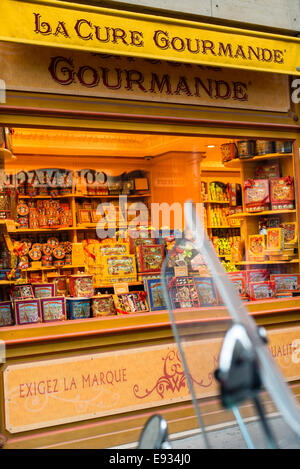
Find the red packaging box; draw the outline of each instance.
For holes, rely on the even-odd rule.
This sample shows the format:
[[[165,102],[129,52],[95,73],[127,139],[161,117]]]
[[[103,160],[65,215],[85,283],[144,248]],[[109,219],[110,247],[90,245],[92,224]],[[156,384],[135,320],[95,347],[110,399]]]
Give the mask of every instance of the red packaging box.
[[[248,181],[244,181],[243,185],[244,189],[244,196],[245,206],[246,212],[251,212],[264,211],[269,209],[270,198],[269,187],[269,181],[266,179],[249,179]]]
[[[295,198],[294,189],[294,179],[289,176],[287,177],[271,179],[270,182],[270,190],[271,204],[272,210],[290,210],[294,209],[294,202]]]
[[[263,281],[261,282],[250,282],[249,287],[249,292],[250,300],[253,301],[259,300],[268,299],[275,297],[275,283],[271,281]]]

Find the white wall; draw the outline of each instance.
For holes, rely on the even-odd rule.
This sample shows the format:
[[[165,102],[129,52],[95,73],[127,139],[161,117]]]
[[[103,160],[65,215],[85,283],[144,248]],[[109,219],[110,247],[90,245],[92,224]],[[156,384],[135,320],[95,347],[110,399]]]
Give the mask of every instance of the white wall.
[[[119,5],[131,5],[149,7],[153,9],[163,10],[167,10],[175,12],[192,14],[201,16],[235,21],[257,25],[284,29],[300,33],[300,0],[107,0],[103,2],[100,0],[93,0],[94,3],[99,3],[100,7],[104,2],[107,6],[116,7]],[[83,3],[89,3],[88,0],[79,0]]]

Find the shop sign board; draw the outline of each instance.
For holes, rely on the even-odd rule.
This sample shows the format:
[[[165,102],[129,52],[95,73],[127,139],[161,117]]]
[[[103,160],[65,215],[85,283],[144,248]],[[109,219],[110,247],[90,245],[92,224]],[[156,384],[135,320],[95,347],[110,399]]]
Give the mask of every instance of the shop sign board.
[[[190,63],[290,74],[300,74],[296,69],[299,65],[300,38],[298,38],[245,30],[196,22],[103,8],[51,0],[1,0],[0,15],[0,41],[5,41],[81,50],[99,53],[104,53],[176,61]]]
[[[112,98],[153,102],[161,102],[178,104],[286,112],[290,109],[288,76],[272,73],[266,73],[217,67],[212,67],[163,61],[69,51],[53,48],[12,44],[0,44],[0,62],[1,78],[5,81],[7,90],[95,97],[100,98]]]
[[[170,343],[127,350],[115,351],[8,365],[4,369],[5,426],[9,432],[14,433],[79,421],[171,404],[191,400],[186,380],[176,346]],[[212,338],[183,343],[196,395],[199,399],[218,395],[218,386],[214,378],[213,371],[218,367],[218,358],[223,338]],[[275,361],[288,381],[300,380],[300,327],[270,330],[268,334],[270,351]]]

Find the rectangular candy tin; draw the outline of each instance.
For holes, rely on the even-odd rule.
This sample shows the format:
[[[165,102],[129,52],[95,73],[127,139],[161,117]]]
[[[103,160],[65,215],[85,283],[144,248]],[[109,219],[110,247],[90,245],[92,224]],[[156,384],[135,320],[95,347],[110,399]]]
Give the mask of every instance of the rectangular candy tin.
[[[12,304],[10,301],[3,301],[5,302],[0,302],[0,327],[10,326],[14,324],[14,318]]]
[[[38,323],[42,321],[40,306],[40,299],[26,299],[24,300],[15,300],[15,304],[16,322],[19,325],[35,323]]]
[[[38,298],[53,297],[55,294],[55,285],[52,283],[42,283],[38,284],[33,284],[32,286],[34,294],[35,297]]]
[[[80,319],[87,318],[91,317],[91,303],[90,298],[68,298],[66,299],[67,311],[67,315],[68,319],[74,320],[75,319]]]
[[[59,321],[65,320],[66,316],[65,297],[50,297],[48,298],[42,298],[40,299],[42,318],[44,322]]]

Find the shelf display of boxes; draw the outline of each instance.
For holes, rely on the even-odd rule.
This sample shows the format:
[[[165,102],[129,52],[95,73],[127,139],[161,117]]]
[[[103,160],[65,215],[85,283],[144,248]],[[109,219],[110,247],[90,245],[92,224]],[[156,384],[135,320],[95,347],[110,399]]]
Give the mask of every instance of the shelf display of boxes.
[[[152,236],[152,228],[145,221],[139,237],[127,237],[127,224],[134,217],[125,213],[131,202],[142,202],[149,205],[151,199],[150,172],[139,171],[119,174],[115,170],[106,178],[97,170],[70,171],[62,170],[52,179],[52,170],[36,170],[41,184],[18,184],[18,196],[15,206],[11,208],[16,227],[8,232],[12,246],[2,254],[2,280],[9,282],[12,274],[12,286],[16,285],[17,289],[11,297],[12,312],[16,310],[16,301],[31,299],[35,300],[65,298],[67,315],[57,315],[57,320],[99,317],[115,314],[112,297],[114,286],[120,283],[128,284],[129,294],[137,287],[136,294],[145,291],[148,311],[160,311],[166,308],[158,279],[165,256],[171,243]],[[284,151],[289,148],[285,143],[266,140],[241,140],[223,145],[222,150],[225,163],[231,164],[233,160],[241,162],[241,174],[214,180],[213,175],[201,182],[201,199],[205,208],[206,229],[218,255],[226,270],[233,272],[232,281],[243,299],[250,299],[250,283],[272,281],[269,274],[296,275],[298,243],[295,203],[295,186],[292,155]],[[186,249],[177,248],[175,255],[169,259],[167,270],[170,277],[170,291],[174,308],[213,306],[220,302],[217,290],[206,269],[198,265],[194,258],[189,260]],[[116,233],[113,239],[100,239],[96,232],[97,226],[106,229],[106,222],[114,224]],[[275,268],[261,269],[257,267],[273,263]],[[52,319],[44,319],[40,302],[41,320],[55,320],[55,311]],[[89,309],[80,301],[89,299]],[[33,293],[25,294],[29,284]],[[239,274],[240,269],[245,269],[245,277]],[[17,276],[21,277],[22,284],[18,285]],[[43,178],[49,182],[42,184]]]

